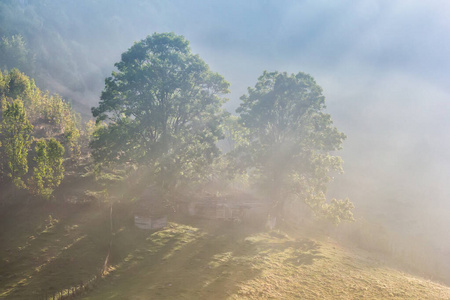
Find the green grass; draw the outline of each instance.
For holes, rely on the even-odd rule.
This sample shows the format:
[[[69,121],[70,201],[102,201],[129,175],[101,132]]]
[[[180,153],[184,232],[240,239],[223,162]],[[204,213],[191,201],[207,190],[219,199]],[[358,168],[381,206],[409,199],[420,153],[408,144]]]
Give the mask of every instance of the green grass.
[[[373,258],[371,253],[356,249],[349,249],[321,235],[303,234],[297,230],[274,232],[262,232],[236,224],[197,221],[172,223],[165,229],[155,232],[140,230],[134,227],[129,210],[123,207],[115,217],[115,232],[111,257],[111,266],[107,275],[92,281],[90,290],[83,293],[81,299],[294,299],[450,299],[450,288],[442,285],[398,271]],[[31,299],[36,295],[76,285],[81,281],[86,281],[100,274],[109,244],[108,213],[106,209],[71,210],[62,212],[52,212],[52,218],[48,217],[47,210],[43,209],[32,218],[24,218],[25,212],[19,212],[15,219],[28,220],[19,228],[11,226],[0,235],[2,264],[0,270],[0,298],[13,299]]]

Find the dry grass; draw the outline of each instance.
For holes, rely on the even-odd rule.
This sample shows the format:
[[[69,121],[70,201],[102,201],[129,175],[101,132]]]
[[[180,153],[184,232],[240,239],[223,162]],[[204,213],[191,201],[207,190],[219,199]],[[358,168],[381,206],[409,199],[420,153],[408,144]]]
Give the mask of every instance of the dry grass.
[[[83,294],[82,299],[279,299],[450,299],[450,288],[424,279],[415,277],[390,268],[365,251],[347,248],[321,235],[303,234],[295,230],[284,232],[261,232],[236,224],[209,222],[198,222],[172,223],[165,229],[154,233],[134,228],[126,209],[119,209],[122,213],[115,217],[115,232],[111,264],[108,275],[95,281],[95,287]],[[33,213],[34,218],[27,218],[23,211],[16,212],[9,220],[3,220],[1,225],[10,224],[11,220],[28,220],[20,226],[2,227],[0,238],[1,267],[0,272],[0,298],[13,299],[33,299],[36,295],[71,286],[91,278],[101,270],[109,242],[107,210],[70,210],[66,212],[52,211],[52,219],[48,217],[48,208]]]
[[[170,228],[151,234],[130,259],[120,265],[110,277],[105,279],[86,299],[450,299],[450,288],[394,270],[369,257],[369,253],[362,251],[350,251],[331,241],[318,241],[293,232],[289,234],[277,232],[241,232],[239,227],[217,228],[213,230],[209,227],[191,227],[172,223]]]

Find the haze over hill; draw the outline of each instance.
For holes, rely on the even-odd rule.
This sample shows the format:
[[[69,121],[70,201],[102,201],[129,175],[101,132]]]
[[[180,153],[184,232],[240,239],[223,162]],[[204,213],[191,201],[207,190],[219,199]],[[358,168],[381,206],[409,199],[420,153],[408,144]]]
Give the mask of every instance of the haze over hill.
[[[88,115],[90,107],[97,105],[105,77],[109,76],[120,56],[134,42],[154,32],[173,32],[184,35],[191,43],[193,53],[199,53],[212,70],[222,74],[231,84],[230,100],[225,106],[232,112],[238,105],[238,99],[264,70],[277,70],[295,73],[301,71],[311,74],[323,88],[328,104],[328,110],[336,124],[348,137],[342,152],[345,174],[337,178],[329,193],[342,197],[348,196],[355,204],[360,215],[376,221],[401,234],[430,242],[441,254],[450,250],[449,228],[450,190],[446,181],[450,174],[450,142],[448,138],[450,90],[448,84],[450,65],[448,57],[450,42],[447,36],[450,29],[450,4],[445,1],[348,1],[332,3],[328,1],[219,1],[212,3],[208,1],[126,1],[71,1],[63,2],[48,0],[36,5],[30,1],[20,1],[20,5],[9,5],[14,1],[6,1],[0,5],[0,35],[5,36],[21,33],[36,56],[36,68],[43,72],[36,77],[42,89],[48,88],[72,100],[79,109]]]

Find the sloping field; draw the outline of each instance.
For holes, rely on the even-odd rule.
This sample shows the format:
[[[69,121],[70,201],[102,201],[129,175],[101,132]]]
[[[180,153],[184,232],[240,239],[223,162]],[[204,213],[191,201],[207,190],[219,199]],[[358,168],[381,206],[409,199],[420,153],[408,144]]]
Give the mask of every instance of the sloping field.
[[[2,226],[1,243],[0,298],[11,299],[34,299],[88,282],[85,288],[78,290],[78,297],[85,299],[450,299],[450,288],[433,282],[409,275],[388,267],[372,257],[370,253],[355,249],[348,249],[322,236],[306,236],[297,231],[281,232],[262,232],[239,224],[198,221],[171,223],[166,229],[155,232],[144,231],[135,228],[126,209],[120,209],[121,213],[114,216],[114,235],[109,272],[104,277],[100,275],[110,242],[108,209],[70,209],[63,212],[52,209],[52,217],[48,217],[47,209],[34,210],[33,218],[26,218],[26,212],[20,210],[13,216],[20,224],[7,230]]]
[[[0,299],[43,299],[46,295],[49,297],[58,291],[75,287],[82,283],[86,283],[92,280],[101,270],[107,249],[108,223],[107,214],[100,210],[68,205],[64,207],[52,204],[33,204],[22,207],[10,207],[1,211],[0,218]]]
[[[332,299],[450,299],[450,288],[391,269],[368,257],[368,253],[357,251],[349,251],[330,241],[318,241],[305,237],[277,232],[242,232],[239,227],[229,225],[215,230],[205,229],[172,223],[169,228],[146,236],[144,243],[126,257],[108,277],[104,279],[94,291],[87,295],[86,299]]]

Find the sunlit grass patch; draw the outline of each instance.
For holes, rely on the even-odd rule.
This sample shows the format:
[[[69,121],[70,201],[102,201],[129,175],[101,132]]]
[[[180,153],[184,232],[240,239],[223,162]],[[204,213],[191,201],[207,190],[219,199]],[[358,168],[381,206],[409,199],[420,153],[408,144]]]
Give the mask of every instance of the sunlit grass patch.
[[[223,252],[225,253],[220,253],[213,256],[211,261],[207,265],[211,268],[216,268],[227,264],[231,261],[233,257],[232,252]]]

